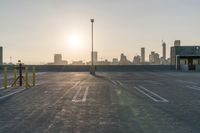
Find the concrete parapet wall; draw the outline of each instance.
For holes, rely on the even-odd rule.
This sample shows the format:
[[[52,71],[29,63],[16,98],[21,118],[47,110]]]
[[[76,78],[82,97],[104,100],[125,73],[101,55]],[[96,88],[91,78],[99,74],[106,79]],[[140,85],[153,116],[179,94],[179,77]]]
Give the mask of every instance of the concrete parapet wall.
[[[99,72],[114,72],[137,71],[166,71],[175,70],[175,66],[165,65],[97,65],[96,67],[96,71]],[[36,72],[89,72],[90,68],[90,66],[88,65],[34,65],[36,68]],[[15,66],[7,66],[8,70],[8,71],[12,71],[14,67]],[[0,66],[0,71],[3,71],[3,67],[5,66]],[[31,70],[32,65],[29,65],[29,70]]]

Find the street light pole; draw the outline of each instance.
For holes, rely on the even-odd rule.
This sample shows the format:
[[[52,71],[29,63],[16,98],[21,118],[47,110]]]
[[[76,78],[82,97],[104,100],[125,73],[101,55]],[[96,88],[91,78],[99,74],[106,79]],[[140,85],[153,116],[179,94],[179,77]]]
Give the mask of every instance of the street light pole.
[[[93,27],[94,19],[90,19],[91,21],[91,37],[92,47],[92,51],[91,56],[92,56],[91,58],[92,68],[94,64],[93,59]]]
[[[95,75],[95,70],[93,58],[93,27],[94,19],[90,19],[91,23],[91,41],[92,45],[91,58],[91,66],[90,73],[93,75]]]

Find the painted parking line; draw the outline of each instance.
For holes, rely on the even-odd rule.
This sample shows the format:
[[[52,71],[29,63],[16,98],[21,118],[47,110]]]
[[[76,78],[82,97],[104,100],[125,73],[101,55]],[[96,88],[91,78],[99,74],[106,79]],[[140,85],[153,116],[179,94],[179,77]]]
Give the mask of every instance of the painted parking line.
[[[77,102],[75,103],[80,102],[86,102],[88,93],[89,87],[86,87],[86,88],[82,97],[82,99],[77,99],[78,95],[79,96],[82,89],[81,85],[79,88],[72,99],[72,102]]]
[[[168,100],[151,91],[142,86],[138,86],[140,87],[134,87],[135,89],[139,91],[139,92],[143,94],[155,102],[170,102]]]
[[[190,81],[180,80],[175,80],[178,82],[186,83],[190,84],[194,84],[197,85],[198,83]]]
[[[140,87],[133,87],[140,92],[148,97],[152,100],[156,102],[170,102],[168,100],[151,91],[142,86],[138,86]],[[116,81],[121,87],[125,88],[124,84],[118,80]]]
[[[88,93],[88,91],[89,87],[87,87],[84,94],[82,101],[82,102],[86,102],[87,97]]]
[[[142,82],[148,83],[154,85],[162,85],[162,83],[156,81],[150,80],[145,80]]]
[[[66,95],[73,89],[78,86],[81,82],[80,80],[79,82],[78,82],[70,88],[57,100],[56,101],[56,102],[52,104],[53,106],[60,102],[60,99],[61,101],[64,97]]]
[[[10,84],[9,87],[8,85],[6,89],[11,88],[12,88]],[[0,90],[5,89],[4,87],[0,87]]]
[[[117,79],[118,84],[122,86],[123,87],[125,86],[118,80]]]
[[[110,81],[115,85],[117,85],[117,83],[113,80]]]
[[[118,80],[115,81],[113,80],[110,81],[115,85],[119,85],[123,87],[123,84]]]
[[[22,89],[18,90],[14,92],[8,94],[4,96],[2,96],[1,95],[0,100],[2,100],[9,97],[13,95],[21,92],[25,90],[26,89]]]
[[[81,85],[78,90],[72,99],[72,102],[79,102],[79,100],[77,100],[77,96],[78,96],[82,88]]]
[[[185,86],[188,88],[195,90],[200,91],[200,87],[198,86]]]

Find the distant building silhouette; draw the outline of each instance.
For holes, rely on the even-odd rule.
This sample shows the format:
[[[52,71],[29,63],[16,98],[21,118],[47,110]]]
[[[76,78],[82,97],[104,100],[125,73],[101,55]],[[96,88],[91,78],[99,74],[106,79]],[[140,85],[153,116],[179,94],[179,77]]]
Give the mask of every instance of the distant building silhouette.
[[[180,46],[181,45],[181,41],[179,40],[175,40],[174,42],[174,46]]]
[[[144,63],[145,61],[145,48],[143,46],[141,49],[141,63]]]
[[[166,61],[166,43],[164,42],[163,41],[162,45],[163,57],[162,55],[164,61],[165,59]]]
[[[60,54],[54,54],[54,63],[52,64],[57,65],[67,65],[69,63],[67,61],[63,60],[62,59],[62,55]],[[51,64],[50,62],[49,64]]]
[[[120,59],[119,64],[122,65],[130,65],[131,63],[132,62],[128,61],[126,56],[122,53]]]
[[[119,63],[117,58],[113,58],[112,63],[112,65],[117,65]]]
[[[84,65],[86,64],[82,61],[73,61],[71,65]]]
[[[126,56],[122,53],[120,59],[120,64],[124,64],[128,61],[127,60]]]
[[[61,64],[62,60],[62,55],[60,54],[55,54],[54,57],[54,64]]]
[[[111,65],[111,62],[106,59],[104,61],[100,61],[96,64],[99,65]]]
[[[97,51],[93,51],[93,53],[91,53],[91,56],[93,56],[93,63],[96,64],[97,64],[98,60],[98,55]]]
[[[150,64],[160,64],[159,54],[154,52],[153,50],[149,56],[149,60]]]
[[[140,61],[141,63],[140,58],[142,58],[138,55],[136,56],[134,56],[133,60],[133,64],[141,64]]]
[[[0,65],[3,65],[3,47],[0,47]]]

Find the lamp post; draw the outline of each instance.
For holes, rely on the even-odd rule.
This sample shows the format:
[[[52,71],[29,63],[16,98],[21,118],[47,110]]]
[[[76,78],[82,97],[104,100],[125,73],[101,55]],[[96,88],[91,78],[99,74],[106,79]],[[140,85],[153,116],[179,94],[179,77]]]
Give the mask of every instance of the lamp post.
[[[94,19],[90,19],[91,23],[91,41],[92,45],[91,54],[91,74],[95,74],[95,71],[93,57],[93,27]]]
[[[93,27],[94,19],[90,19],[91,21],[91,36],[92,48],[92,58],[91,56],[92,67],[94,65],[93,58]]]

